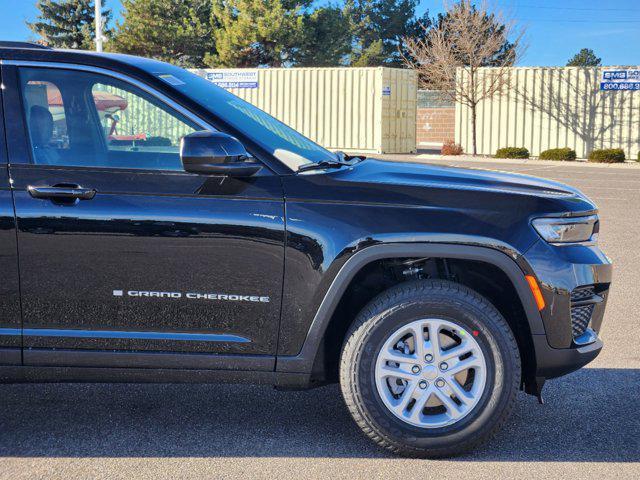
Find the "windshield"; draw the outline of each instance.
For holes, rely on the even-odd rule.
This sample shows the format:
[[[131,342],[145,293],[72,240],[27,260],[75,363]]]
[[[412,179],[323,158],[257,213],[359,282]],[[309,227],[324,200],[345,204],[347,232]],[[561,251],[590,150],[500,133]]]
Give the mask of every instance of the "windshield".
[[[304,164],[336,161],[336,155],[317,144],[265,112],[199,76],[180,68],[162,64],[163,72],[153,72],[159,78],[219,116],[240,132],[249,137],[283,163],[294,171]]]

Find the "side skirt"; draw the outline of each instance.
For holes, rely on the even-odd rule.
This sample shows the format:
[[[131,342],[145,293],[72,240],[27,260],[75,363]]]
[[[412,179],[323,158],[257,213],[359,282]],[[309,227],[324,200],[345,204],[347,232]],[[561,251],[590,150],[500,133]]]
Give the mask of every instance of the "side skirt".
[[[0,366],[0,383],[197,383],[206,384],[229,383],[243,383],[272,385],[281,389],[303,389],[310,388],[310,374],[286,374],[274,372],[188,369],[105,368],[75,367],[17,366]]]
[[[275,357],[264,355],[227,355],[223,354],[127,351],[82,350],[36,349],[23,349],[23,361],[25,366],[90,367],[167,369],[223,370],[244,371],[273,371],[275,366]]]
[[[3,349],[0,358],[0,383],[53,383],[57,382],[84,383],[241,383],[272,385],[279,389],[294,390],[305,389],[313,387],[310,374],[302,373],[283,373],[275,372],[275,356],[206,354],[154,352],[94,351],[35,349]],[[24,364],[20,365],[23,354]]]
[[[2,347],[4,348],[0,348],[0,365],[21,365],[22,361],[22,348],[6,348]]]

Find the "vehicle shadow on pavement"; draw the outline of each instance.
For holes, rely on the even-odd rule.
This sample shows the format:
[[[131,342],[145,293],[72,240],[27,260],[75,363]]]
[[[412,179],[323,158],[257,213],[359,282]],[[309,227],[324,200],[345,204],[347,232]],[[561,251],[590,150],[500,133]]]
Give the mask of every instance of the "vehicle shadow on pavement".
[[[339,389],[336,385],[305,392],[278,392],[265,386],[207,385],[140,385],[106,384],[102,385],[34,384],[32,385],[0,385],[0,457],[369,457],[390,457],[361,434],[351,419],[342,401]],[[546,405],[539,406],[535,398],[520,393],[514,414],[505,427],[488,445],[457,460],[489,461],[640,462],[638,435],[640,431],[640,369],[584,369],[567,377],[549,382],[545,390]]]

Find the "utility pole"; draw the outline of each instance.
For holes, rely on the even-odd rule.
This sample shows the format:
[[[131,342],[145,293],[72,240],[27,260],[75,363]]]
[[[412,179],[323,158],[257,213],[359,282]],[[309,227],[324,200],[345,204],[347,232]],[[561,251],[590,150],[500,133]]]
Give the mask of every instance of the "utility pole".
[[[103,40],[102,29],[102,9],[101,0],[95,0],[95,34],[96,52],[103,52],[102,44]]]

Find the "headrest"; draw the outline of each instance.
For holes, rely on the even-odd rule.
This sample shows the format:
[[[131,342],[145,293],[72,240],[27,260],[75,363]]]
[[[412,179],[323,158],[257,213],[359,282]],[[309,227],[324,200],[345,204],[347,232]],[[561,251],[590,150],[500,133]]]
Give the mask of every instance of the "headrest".
[[[53,116],[47,108],[39,105],[33,105],[30,109],[29,124],[31,136],[34,146],[46,146],[51,140],[53,132]]]

